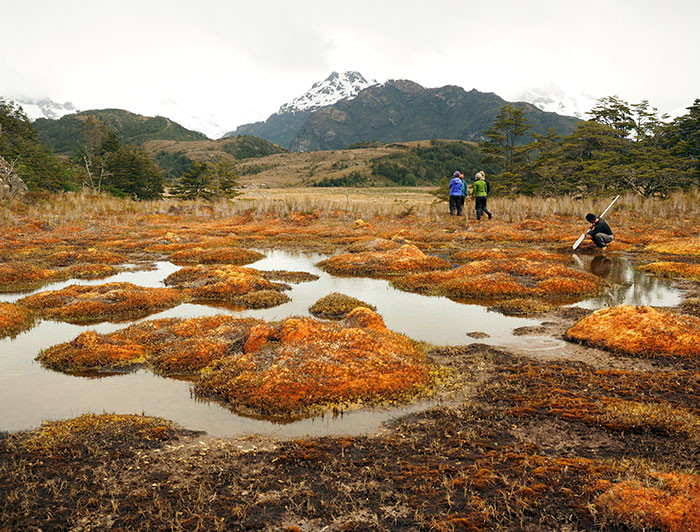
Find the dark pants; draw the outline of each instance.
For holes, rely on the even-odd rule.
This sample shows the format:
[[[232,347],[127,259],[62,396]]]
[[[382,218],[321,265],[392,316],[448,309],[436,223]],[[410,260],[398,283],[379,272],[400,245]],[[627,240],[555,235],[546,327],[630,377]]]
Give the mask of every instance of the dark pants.
[[[462,196],[458,196],[450,195],[450,215],[452,215],[456,212],[457,216],[461,215],[462,207]]]
[[[595,244],[598,248],[605,246],[609,243],[613,241],[614,237],[613,235],[604,233],[598,233],[593,236],[593,240]]]
[[[477,221],[478,219],[479,221],[483,213],[487,214],[489,219],[493,218],[492,217],[492,213],[487,209],[487,196],[475,196],[475,203]]]

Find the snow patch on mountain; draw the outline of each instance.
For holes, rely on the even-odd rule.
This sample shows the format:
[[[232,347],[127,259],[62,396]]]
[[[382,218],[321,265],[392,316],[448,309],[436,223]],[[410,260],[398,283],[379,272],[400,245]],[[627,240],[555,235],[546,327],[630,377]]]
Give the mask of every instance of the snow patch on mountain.
[[[39,118],[58,119],[65,115],[78,112],[78,109],[70,102],[60,103],[54,101],[49,97],[35,99],[20,97],[11,97],[7,98],[20,106],[30,121],[34,121]]]
[[[278,113],[292,113],[300,111],[313,111],[326,106],[331,105],[341,100],[354,98],[360,91],[377,84],[377,80],[367,80],[357,71],[347,71],[342,73],[332,72],[330,76],[321,82],[314,83],[310,90],[288,103],[281,106]]]
[[[589,118],[587,114],[597,103],[599,99],[587,94],[572,94],[551,83],[541,87],[532,87],[524,89],[520,95],[515,99],[518,101],[524,101],[532,104],[544,111],[549,112],[554,112],[561,115],[570,116],[585,120]]]

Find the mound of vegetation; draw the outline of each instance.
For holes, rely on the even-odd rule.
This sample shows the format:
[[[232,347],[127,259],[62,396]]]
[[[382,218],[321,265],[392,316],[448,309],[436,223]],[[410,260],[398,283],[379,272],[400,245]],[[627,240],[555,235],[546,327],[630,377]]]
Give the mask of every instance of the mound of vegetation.
[[[544,307],[541,303],[562,304],[574,302],[598,292],[601,288],[601,281],[594,275],[554,263],[545,263],[519,258],[506,259],[478,260],[452,270],[423,273],[405,276],[392,281],[393,285],[402,290],[425,294],[446,296],[457,300],[479,304],[487,304],[507,300],[535,300],[530,305],[520,301],[516,306],[525,310],[529,308],[535,309]]]
[[[660,261],[660,262],[649,263],[638,268],[639,270],[651,273],[658,276],[669,278],[673,278],[688,279],[700,281],[700,264],[692,264],[677,262]]]
[[[42,292],[19,299],[18,304],[34,311],[45,318],[76,323],[95,323],[103,321],[120,321],[141,318],[158,311],[173,307],[182,302],[183,296],[179,291],[166,288],[150,288],[138,286],[128,283],[108,283],[100,285],[90,286],[72,285],[60,290]]]
[[[308,308],[310,313],[317,317],[333,319],[343,319],[354,309],[360,307],[368,308],[375,312],[376,307],[358,299],[335,292],[321,298]]]
[[[584,318],[566,332],[565,339],[578,342],[626,355],[650,358],[659,357],[679,357],[693,359],[700,357],[700,320],[696,317],[676,314],[646,306],[633,306],[626,305],[598,310]]]
[[[0,265],[0,293],[5,292],[19,292],[33,290],[51,281],[57,280],[65,278],[65,274],[53,269],[47,269],[24,262],[8,262]]]
[[[170,257],[170,261],[178,265],[189,264],[225,264],[242,265],[252,263],[264,258],[264,255],[258,252],[233,246],[209,249],[197,248],[184,250],[173,253]]]
[[[386,251],[353,253],[337,255],[318,263],[319,267],[328,272],[334,274],[356,276],[389,276],[404,275],[408,273],[446,269],[451,268],[451,264],[438,257],[426,255],[414,245],[403,245],[399,249]]]
[[[290,298],[281,292],[290,289],[288,285],[271,281],[266,278],[263,273],[255,269],[229,265],[205,266],[186,267],[168,276],[163,282],[168,286],[172,286],[182,291],[186,296],[196,300],[225,302],[240,305],[247,308],[266,308],[287,302]]]
[[[325,408],[362,403],[380,403],[390,401],[406,401],[424,392],[435,383],[436,372],[423,355],[407,337],[389,331],[379,316],[367,308],[357,308],[341,323],[320,322],[310,318],[289,318],[277,325],[263,325],[253,328],[241,352],[221,359],[203,373],[195,389],[198,395],[222,400],[236,410],[251,411],[260,414],[285,417],[309,414]]]
[[[10,303],[0,302],[0,339],[8,336],[13,337],[23,331],[31,328],[34,323],[36,318],[34,314],[29,310],[20,306]]]
[[[228,353],[243,346],[251,329],[262,322],[249,318],[243,319],[222,315],[189,319],[166,319],[145,321],[109,334],[99,334],[93,331],[84,332],[70,342],[56,345],[41,352],[37,358],[45,367],[69,373],[99,373],[130,370],[147,367],[159,374],[169,375],[194,376],[202,369]]]

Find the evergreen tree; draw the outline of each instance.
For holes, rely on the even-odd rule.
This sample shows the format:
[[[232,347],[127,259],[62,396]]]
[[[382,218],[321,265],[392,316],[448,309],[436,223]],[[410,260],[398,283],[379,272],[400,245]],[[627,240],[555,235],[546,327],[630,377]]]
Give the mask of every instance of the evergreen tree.
[[[688,108],[688,113],[676,119],[668,128],[664,133],[667,147],[672,150],[675,155],[686,158],[691,166],[694,167],[694,174],[697,186],[700,186],[700,99],[696,99],[692,105]]]
[[[163,173],[159,166],[154,163],[142,149],[135,146],[119,146],[116,151],[106,152],[103,156],[106,160],[107,176],[104,182],[103,189],[119,197],[127,197],[137,200],[148,200],[161,198],[164,188],[164,178]]]
[[[235,172],[232,164],[222,159],[218,159],[212,163],[205,163],[196,161],[192,162],[191,168],[185,172],[173,188],[172,193],[176,196],[186,200],[202,199],[209,200],[224,197],[234,197],[237,193],[236,187],[238,177]]]
[[[524,115],[524,107],[516,108],[510,105],[504,105],[496,117],[492,128],[483,131],[486,139],[480,143],[480,147],[486,155],[484,162],[496,163],[507,172],[516,172],[527,160],[529,152],[529,147],[518,146],[518,141],[531,128]]]

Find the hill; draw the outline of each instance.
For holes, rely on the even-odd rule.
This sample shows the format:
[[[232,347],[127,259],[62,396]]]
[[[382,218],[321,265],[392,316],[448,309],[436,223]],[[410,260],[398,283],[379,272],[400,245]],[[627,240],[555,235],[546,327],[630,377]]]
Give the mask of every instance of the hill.
[[[235,163],[240,185],[247,188],[264,187],[335,186],[369,186],[432,185],[440,182],[458,168],[470,176],[483,166],[478,165],[481,156],[477,147],[469,142],[433,140],[390,144],[368,143],[367,147],[358,147],[353,149],[279,153],[259,158],[240,160]],[[490,168],[483,167],[488,172]]]
[[[90,115],[95,116],[104,122],[110,130],[115,133],[120,143],[140,145],[151,140],[164,140],[183,141],[208,140],[204,134],[187,129],[167,118],[161,117],[149,117],[118,109],[104,109],[84,111],[66,115],[57,120],[39,118],[33,123],[39,139],[57,153],[70,156],[83,141],[81,125]]]
[[[265,157],[272,154],[287,152],[284,149],[266,140],[251,136],[241,135],[235,137],[213,140],[191,140],[187,141],[165,140],[149,140],[142,145],[145,150],[164,170],[167,176],[176,178],[189,168],[190,161],[207,162],[222,160],[234,164],[244,159]]]

